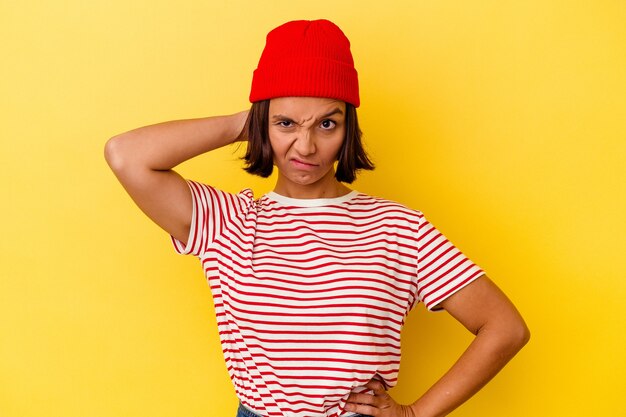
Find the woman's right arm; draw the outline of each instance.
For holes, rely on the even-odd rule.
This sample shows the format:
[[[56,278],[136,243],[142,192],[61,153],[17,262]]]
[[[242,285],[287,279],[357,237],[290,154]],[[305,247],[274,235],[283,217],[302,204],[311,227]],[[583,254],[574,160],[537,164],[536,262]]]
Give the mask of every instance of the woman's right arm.
[[[164,230],[183,243],[188,239],[192,213],[192,202],[190,190],[184,178],[171,169],[192,157],[227,145],[234,142],[244,127],[248,111],[243,111],[232,115],[172,121],[160,123],[139,128],[117,135],[108,140],[105,146],[105,159],[122,185],[141,210]]]

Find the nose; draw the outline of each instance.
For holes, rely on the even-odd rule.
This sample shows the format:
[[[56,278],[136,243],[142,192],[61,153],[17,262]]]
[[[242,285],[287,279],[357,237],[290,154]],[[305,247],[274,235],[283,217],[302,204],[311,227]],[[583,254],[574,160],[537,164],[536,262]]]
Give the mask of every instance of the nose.
[[[315,143],[313,138],[308,131],[303,130],[303,131],[298,132],[297,136],[293,145],[294,148],[300,155],[305,156],[315,153],[316,149]]]

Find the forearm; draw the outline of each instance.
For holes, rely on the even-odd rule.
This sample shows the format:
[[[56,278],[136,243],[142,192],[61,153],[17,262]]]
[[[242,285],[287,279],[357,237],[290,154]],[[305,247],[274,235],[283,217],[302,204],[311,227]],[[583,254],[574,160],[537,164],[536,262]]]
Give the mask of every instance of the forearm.
[[[486,327],[480,330],[470,345],[449,371],[415,402],[410,405],[416,417],[440,417],[445,416],[466,401],[477,392],[503,368],[506,364],[525,344],[528,340],[529,334],[525,327],[513,332],[509,329],[490,328]]]
[[[201,154],[233,143],[243,128],[248,111],[231,115],[170,121],[138,128],[115,136],[108,141],[105,150],[107,160],[114,169],[130,165],[134,167],[146,168],[154,170],[168,170],[189,159]]]

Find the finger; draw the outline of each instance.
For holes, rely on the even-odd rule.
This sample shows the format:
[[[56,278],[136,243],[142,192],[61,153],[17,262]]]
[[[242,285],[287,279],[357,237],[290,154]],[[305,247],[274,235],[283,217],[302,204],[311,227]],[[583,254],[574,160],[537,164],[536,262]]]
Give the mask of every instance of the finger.
[[[385,380],[383,379],[377,378],[382,385],[385,390],[387,391],[389,388]]]
[[[373,404],[375,397],[374,395],[362,393],[351,393],[346,400],[347,403],[354,403]]]
[[[374,406],[362,404],[355,404],[351,403],[345,405],[344,410],[352,412],[359,414],[370,416],[375,416],[379,415],[379,409]]]
[[[385,392],[385,386],[380,381],[376,380],[370,380],[365,386],[369,388],[374,390],[376,394],[381,394],[379,393]]]

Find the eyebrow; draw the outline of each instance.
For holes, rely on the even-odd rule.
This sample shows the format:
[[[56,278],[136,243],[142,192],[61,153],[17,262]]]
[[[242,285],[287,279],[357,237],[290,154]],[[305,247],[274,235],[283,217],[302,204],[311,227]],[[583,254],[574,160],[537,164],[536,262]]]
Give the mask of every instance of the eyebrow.
[[[339,108],[337,107],[319,117],[317,120],[323,119],[335,114],[339,114],[343,115],[343,111]],[[290,120],[292,119],[288,117],[281,114],[277,114],[272,116],[272,119],[274,120],[281,119],[285,119]]]

